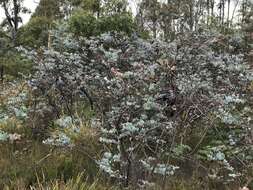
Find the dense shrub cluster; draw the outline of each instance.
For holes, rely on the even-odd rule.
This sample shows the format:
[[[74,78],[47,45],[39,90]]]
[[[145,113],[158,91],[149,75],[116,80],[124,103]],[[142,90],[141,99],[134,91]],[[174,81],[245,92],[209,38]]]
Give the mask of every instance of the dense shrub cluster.
[[[55,43],[52,49],[45,49],[38,52],[26,52],[36,60],[37,72],[29,83],[34,92],[35,96],[44,99],[46,106],[51,106],[58,116],[63,112],[75,119],[75,109],[82,104],[87,106],[89,104],[96,114],[90,123],[101,131],[100,142],[106,146],[101,159],[97,161],[99,167],[111,177],[119,180],[126,185],[147,185],[158,176],[163,176],[163,180],[180,170],[180,160],[194,159],[203,164],[212,162],[213,169],[205,172],[205,177],[230,182],[235,178],[242,175],[244,171],[242,166],[246,166],[248,162],[252,160],[252,149],[249,145],[252,141],[252,117],[252,106],[250,102],[250,88],[253,78],[252,71],[246,63],[242,54],[233,50],[233,54],[224,48],[214,49],[219,41],[217,35],[212,33],[192,34],[169,43],[158,41],[146,41],[135,36],[129,37],[119,34],[104,34],[98,37],[75,40],[70,34],[62,33],[59,29],[54,37]],[[237,48],[230,44],[230,48]],[[191,134],[195,131],[195,137]]]
[[[91,36],[99,35],[106,32],[113,31],[119,32],[123,32],[129,35],[133,32],[136,26],[135,25],[132,16],[128,13],[116,13],[112,15],[99,18],[96,18],[93,14],[82,12],[84,11],[79,11],[72,15],[69,20],[69,27],[71,32],[78,36],[90,37]]]

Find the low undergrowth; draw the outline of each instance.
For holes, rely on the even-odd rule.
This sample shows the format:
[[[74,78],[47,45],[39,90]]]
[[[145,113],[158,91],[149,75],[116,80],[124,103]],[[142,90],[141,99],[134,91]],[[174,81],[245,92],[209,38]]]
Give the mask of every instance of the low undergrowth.
[[[25,189],[44,190],[48,189],[63,190],[68,190],[72,189],[81,190],[106,190],[116,190],[122,187],[115,185],[115,178],[107,181],[104,173],[97,166],[97,160],[100,160],[104,149],[103,145],[98,141],[101,133],[94,125],[99,125],[98,121],[88,122],[88,118],[94,115],[91,110],[76,109],[79,116],[83,114],[86,116],[86,121],[82,120],[78,125],[69,122],[70,118],[66,116],[51,122],[47,128],[48,134],[41,137],[43,141],[34,134],[34,130],[26,117],[29,113],[23,109],[24,113],[17,116],[18,111],[7,106],[12,100],[15,107],[30,106],[30,98],[28,97],[19,102],[20,94],[30,93],[24,82],[16,83],[16,87],[10,88],[1,95],[1,107],[2,113],[8,113],[8,117],[3,117],[0,126],[1,133],[0,152],[1,157],[0,160],[0,189]],[[191,190],[196,189],[233,189],[237,190],[246,184],[251,188],[252,165],[247,165],[246,169],[242,172],[244,175],[231,183],[225,184],[214,177],[208,176],[208,173],[222,170],[219,163],[199,162],[200,156],[204,157],[208,153],[204,151],[196,157],[190,156],[198,149],[202,149],[218,142],[221,138],[222,134],[229,132],[223,127],[210,129],[205,133],[196,126],[186,137],[183,137],[184,143],[196,148],[189,149],[189,147],[182,145],[175,146],[173,150],[175,154],[171,159],[171,163],[177,165],[182,169],[169,178],[165,182],[159,178],[155,178],[156,184],[149,184],[149,189]],[[69,141],[64,145],[62,140],[55,144],[51,141],[46,140],[58,138],[61,133],[67,135]],[[6,107],[10,109],[6,112]],[[201,140],[205,134],[205,139]],[[212,134],[216,134],[215,138]]]

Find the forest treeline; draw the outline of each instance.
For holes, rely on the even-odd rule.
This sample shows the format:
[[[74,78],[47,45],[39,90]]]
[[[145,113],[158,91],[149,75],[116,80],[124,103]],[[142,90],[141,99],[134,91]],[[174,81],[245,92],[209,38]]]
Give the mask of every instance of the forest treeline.
[[[22,24],[22,19],[21,14],[29,14],[29,7],[24,7],[22,0],[11,1],[3,0],[1,2],[2,11],[5,13],[5,20],[1,23],[2,28],[1,33],[2,37],[10,39],[18,45],[27,45],[36,47],[48,45],[48,40],[50,40],[50,30],[54,29],[59,22],[63,20],[68,23],[68,30],[79,36],[89,37],[110,31],[124,32],[129,35],[135,32],[140,36],[144,38],[158,38],[167,41],[171,41],[180,33],[197,31],[205,29],[215,29],[225,34],[231,33],[234,30],[241,28],[249,30],[251,22],[252,13],[250,0],[194,0],[186,1],[182,0],[178,1],[158,1],[156,0],[128,2],[127,0],[67,0],[54,1],[50,0],[41,0],[38,5],[29,22],[25,25]]]
[[[4,71],[8,74],[17,76],[19,71],[24,72],[32,66],[20,57],[19,53],[15,52],[15,47],[20,46],[32,47],[38,49],[43,46],[47,47],[51,45],[52,38],[51,31],[64,24],[67,25],[66,29],[77,37],[87,37],[96,36],[108,32],[123,32],[129,35],[136,35],[144,39],[155,38],[167,41],[172,41],[180,34],[195,32],[200,32],[203,30],[215,30],[225,35],[241,30],[244,34],[245,48],[250,49],[250,32],[252,29],[252,5],[250,0],[239,0],[235,1],[227,0],[193,0],[187,1],[183,0],[167,1],[148,0],[129,2],[126,0],[64,0],[57,1],[49,0],[41,0],[32,16],[27,24],[23,25],[21,15],[30,13],[29,7],[25,7],[23,0],[1,0],[0,5],[5,15],[5,19],[2,21],[0,33],[1,37],[1,77]],[[16,60],[19,60],[21,66],[15,66]]]

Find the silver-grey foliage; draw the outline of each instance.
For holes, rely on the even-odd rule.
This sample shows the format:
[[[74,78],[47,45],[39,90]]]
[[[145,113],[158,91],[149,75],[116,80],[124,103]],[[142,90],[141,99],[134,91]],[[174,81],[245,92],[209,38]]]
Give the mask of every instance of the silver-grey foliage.
[[[222,176],[225,180],[238,175],[237,171],[231,170],[229,162],[242,154],[246,157],[252,150],[249,146],[245,147],[246,152],[241,153],[236,151],[241,141],[246,142],[249,138],[249,132],[252,121],[248,114],[252,113],[251,107],[245,107],[248,103],[250,96],[248,88],[253,78],[252,72],[241,54],[235,54],[228,51],[217,51],[215,43],[217,38],[215,34],[208,33],[188,35],[171,43],[156,41],[146,41],[142,39],[132,39],[119,34],[106,34],[88,39],[75,39],[69,34],[58,32],[54,36],[55,40],[54,47],[49,50],[44,50],[34,56],[37,62],[37,71],[34,77],[30,82],[35,94],[44,97],[51,106],[55,107],[56,113],[63,109],[70,115],[74,116],[73,104],[77,101],[82,101],[90,104],[97,114],[95,120],[100,123],[99,127],[101,131],[100,142],[108,147],[101,158],[97,162],[101,169],[110,176],[118,179],[127,185],[152,180],[152,177],[161,175],[165,179],[179,170],[179,166],[175,166],[172,161],[178,158],[183,159],[184,154],[193,155],[197,152],[200,160],[210,160],[215,161],[229,171],[229,176]],[[203,131],[208,130],[214,135],[213,139],[216,143],[201,147],[201,137],[196,145],[190,145],[187,135],[197,127]],[[216,132],[222,126],[229,131],[225,134],[223,143]],[[238,135],[233,129],[242,130]],[[228,142],[225,148],[219,145]]]

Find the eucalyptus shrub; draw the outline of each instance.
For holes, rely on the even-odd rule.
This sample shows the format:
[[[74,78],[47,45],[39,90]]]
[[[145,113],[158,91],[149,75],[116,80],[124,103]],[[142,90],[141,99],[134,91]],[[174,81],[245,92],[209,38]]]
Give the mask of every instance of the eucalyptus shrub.
[[[63,111],[74,118],[75,102],[83,102],[91,107],[96,113],[93,119],[101,132],[100,141],[105,147],[103,155],[97,162],[98,166],[110,177],[118,180],[126,186],[131,185],[145,186],[155,179],[161,179],[165,181],[167,177],[174,174],[181,169],[178,161],[188,157],[193,158],[197,157],[199,161],[216,163],[215,173],[210,172],[207,178],[223,179],[225,183],[241,175],[233,165],[233,161],[243,157],[241,165],[252,161],[249,143],[252,120],[250,116],[252,112],[252,106],[249,102],[250,97],[249,86],[253,79],[252,72],[241,54],[220,53],[213,48],[217,36],[211,33],[193,34],[181,38],[170,43],[158,41],[146,41],[135,36],[129,37],[116,33],[104,34],[100,36],[75,40],[71,34],[63,33],[63,29],[55,32],[54,38],[55,42],[52,49],[44,49],[36,53],[32,51],[32,56],[36,62],[37,71],[33,79],[29,82],[35,96],[41,97],[59,114]],[[196,128],[202,133],[195,143],[190,135]]]

